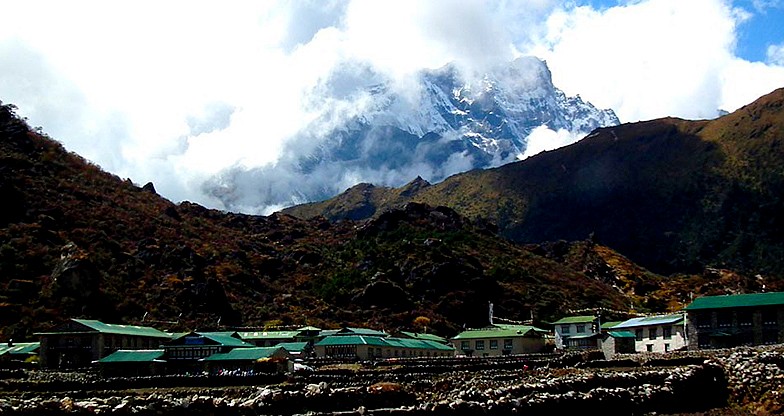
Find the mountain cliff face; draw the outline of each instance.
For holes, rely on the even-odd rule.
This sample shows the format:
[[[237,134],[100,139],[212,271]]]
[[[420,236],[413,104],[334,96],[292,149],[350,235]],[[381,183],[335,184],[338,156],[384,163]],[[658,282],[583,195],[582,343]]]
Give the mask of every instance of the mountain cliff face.
[[[330,109],[303,130],[302,134],[291,143],[275,166],[246,170],[235,168],[216,177],[206,185],[206,191],[221,200],[229,210],[252,210],[271,205],[284,206],[329,198],[359,182],[371,182],[378,185],[399,186],[419,175],[432,182],[440,181],[450,175],[472,169],[493,167],[516,160],[526,150],[528,137],[535,128],[545,126],[555,131],[564,130],[574,134],[585,134],[599,127],[616,125],[620,122],[611,110],[599,110],[579,97],[568,97],[553,85],[550,72],[545,63],[533,57],[525,57],[494,69],[479,77],[468,80],[452,65],[419,74],[414,85],[403,89],[370,70],[346,69],[335,73],[320,86],[320,94],[329,98]]]
[[[784,279],[784,268],[779,260],[784,253],[784,225],[779,214],[784,208],[784,92],[782,88],[718,120],[692,121],[669,118],[598,129],[577,143],[494,169],[464,173],[406,195],[392,188],[371,187],[363,200],[355,198],[356,188],[328,201],[295,207],[285,212],[306,217],[319,214],[334,219],[361,219],[360,213],[379,214],[392,207],[411,201],[448,206],[471,218],[487,218],[499,225],[502,234],[516,241],[535,243],[562,239],[572,241],[591,236],[643,266],[660,273],[695,272],[707,267],[728,268],[747,273]]]

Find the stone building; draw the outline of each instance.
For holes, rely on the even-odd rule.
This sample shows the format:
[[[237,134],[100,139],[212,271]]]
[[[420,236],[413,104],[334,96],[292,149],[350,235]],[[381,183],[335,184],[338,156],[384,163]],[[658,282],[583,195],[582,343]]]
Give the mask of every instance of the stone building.
[[[784,335],[781,324],[784,320],[784,292],[768,292],[747,294],[708,296],[697,298],[685,308],[687,316],[688,349],[722,348],[749,345],[777,344],[784,342]]]
[[[84,368],[118,350],[144,350],[159,349],[162,345],[170,340],[171,335],[150,327],[112,324],[107,324],[96,320],[78,319],[71,319],[50,331],[35,334],[40,337],[40,363],[43,368]]]

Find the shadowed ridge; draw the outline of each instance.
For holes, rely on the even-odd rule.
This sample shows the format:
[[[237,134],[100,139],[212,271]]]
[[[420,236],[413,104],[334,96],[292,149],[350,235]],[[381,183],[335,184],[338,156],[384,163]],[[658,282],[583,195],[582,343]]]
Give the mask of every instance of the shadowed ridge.
[[[459,174],[417,192],[409,200],[436,206],[447,206],[470,218],[485,218],[498,224],[502,234],[516,241],[530,243],[558,240],[580,240],[591,234],[599,241],[645,267],[661,273],[698,272],[707,267],[728,267],[751,274],[764,273],[784,278],[784,265],[774,259],[784,257],[784,223],[776,212],[784,211],[784,145],[784,89],[779,89],[717,120],[689,121],[672,117],[597,129],[577,143],[494,169]],[[390,206],[385,200],[377,199],[370,202],[378,214]],[[395,207],[406,200],[394,200]]]

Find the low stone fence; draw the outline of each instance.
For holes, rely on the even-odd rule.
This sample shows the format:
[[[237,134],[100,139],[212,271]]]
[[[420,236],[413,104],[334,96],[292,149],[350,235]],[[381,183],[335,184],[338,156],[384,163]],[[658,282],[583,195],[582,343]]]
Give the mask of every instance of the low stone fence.
[[[312,371],[289,375],[285,380],[220,377],[169,377],[103,380],[94,375],[84,375],[84,380],[68,379],[62,382],[79,389],[62,391],[39,389],[7,390],[0,395],[0,415],[110,414],[127,415],[246,415],[269,414],[292,415],[423,415],[440,416],[532,414],[599,413],[606,415],[701,412],[730,405],[749,414],[783,414],[781,395],[784,390],[784,347],[779,346],[708,351],[625,355],[611,361],[590,352],[565,354],[551,357],[516,357],[499,360],[469,358],[391,361],[383,363],[323,363]],[[26,381],[52,386],[55,380],[43,380],[40,374]],[[138,390],[145,382],[156,387]]]

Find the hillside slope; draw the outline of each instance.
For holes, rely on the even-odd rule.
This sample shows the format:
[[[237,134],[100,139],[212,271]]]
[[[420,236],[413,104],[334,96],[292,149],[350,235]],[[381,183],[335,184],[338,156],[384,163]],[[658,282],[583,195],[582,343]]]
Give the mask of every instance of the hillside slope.
[[[283,212],[302,217],[322,215],[330,219],[362,219],[357,213],[377,214],[409,201],[447,206],[470,218],[486,218],[498,224],[502,234],[517,242],[534,243],[558,240],[581,240],[589,236],[651,270],[664,274],[701,272],[707,267],[732,269],[744,273],[784,278],[784,224],[779,213],[783,212],[782,193],[784,189],[784,89],[779,89],[728,115],[712,121],[691,121],[668,118],[597,129],[578,143],[497,168],[456,175],[436,185],[420,187],[408,196],[392,198],[391,203],[381,198],[350,199],[353,190],[326,202],[289,208]],[[378,189],[367,195],[400,195],[396,190]]]
[[[625,309],[631,299],[612,285],[497,236],[494,227],[482,221],[470,221],[449,209],[411,203],[360,225],[349,221],[333,224],[322,218],[303,220],[281,214],[266,217],[224,213],[186,202],[176,205],[156,194],[152,183],[141,187],[106,172],[63,148],[58,142],[33,131],[14,114],[13,107],[0,104],[0,200],[0,337],[20,340],[71,317],[95,318],[111,323],[144,323],[171,330],[179,330],[287,324],[334,327],[340,324],[367,325],[385,329],[410,328],[416,316],[431,318],[431,328],[450,336],[461,326],[485,324],[488,304],[493,301],[497,315],[512,319],[526,319],[533,315],[540,324],[572,309],[599,306]]]

